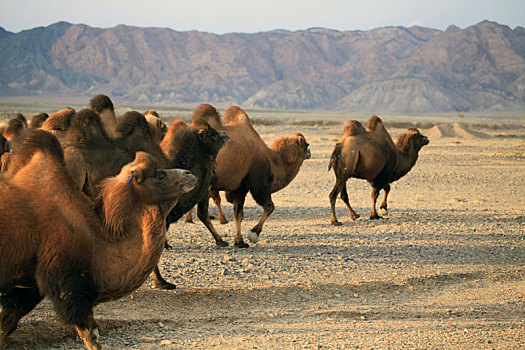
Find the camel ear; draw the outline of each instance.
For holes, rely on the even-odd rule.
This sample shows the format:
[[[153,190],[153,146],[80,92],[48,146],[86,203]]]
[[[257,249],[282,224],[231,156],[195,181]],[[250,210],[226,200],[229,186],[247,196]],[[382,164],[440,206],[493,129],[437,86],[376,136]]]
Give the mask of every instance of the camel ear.
[[[131,168],[127,179],[127,184],[131,186],[133,183],[134,182],[138,183],[139,185],[144,179],[144,172],[142,168],[140,167],[133,167],[135,168]]]

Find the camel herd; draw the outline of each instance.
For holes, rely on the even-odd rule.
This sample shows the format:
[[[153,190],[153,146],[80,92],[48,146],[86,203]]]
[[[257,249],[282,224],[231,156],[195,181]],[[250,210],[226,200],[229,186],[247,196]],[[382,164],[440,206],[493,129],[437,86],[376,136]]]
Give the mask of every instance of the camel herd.
[[[213,106],[203,103],[193,113],[190,125],[178,119],[168,127],[155,111],[139,112],[133,110],[117,118],[111,98],[98,94],[90,102],[89,107],[78,112],[69,107],[52,114],[36,114],[29,122],[21,113],[0,127],[0,211],[4,214],[0,223],[0,349],[7,347],[7,338],[16,328],[21,318],[30,312],[44,298],[50,299],[58,316],[67,324],[73,325],[88,349],[101,349],[97,324],[93,315],[93,306],[126,296],[141,286],[152,272],[155,287],[169,289],[175,286],[162,278],[157,265],[163,249],[170,247],[165,235],[169,226],[197,206],[197,215],[212,235],[217,245],[223,247],[228,245],[214,227],[208,213],[209,199],[213,198],[218,208],[221,223],[227,222],[222,213],[219,192],[225,192],[227,200],[233,204],[235,235],[234,243],[237,248],[249,248],[242,236],[243,205],[248,191],[263,209],[263,215],[247,236],[251,243],[257,242],[265,222],[275,209],[271,194],[287,186],[297,175],[304,161],[311,157],[309,145],[302,134],[279,137],[269,148],[254,128],[246,112],[237,106],[226,109],[222,118]],[[374,115],[365,129],[358,121],[352,121],[344,128],[344,135],[336,144],[328,167],[334,169],[336,183],[329,196],[333,225],[341,225],[335,214],[335,199],[340,192],[353,220],[358,217],[350,205],[345,182],[351,177],[369,180],[373,188],[371,219],[377,219],[376,201],[381,189],[386,194],[379,210],[386,213],[390,184],[406,174],[415,164],[420,149],[430,141],[416,129],[411,128],[394,143],[380,119]]]

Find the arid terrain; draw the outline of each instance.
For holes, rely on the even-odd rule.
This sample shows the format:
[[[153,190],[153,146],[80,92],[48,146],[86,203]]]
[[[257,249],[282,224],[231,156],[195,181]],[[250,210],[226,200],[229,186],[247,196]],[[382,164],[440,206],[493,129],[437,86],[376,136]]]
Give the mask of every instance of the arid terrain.
[[[337,201],[337,214],[343,226],[330,226],[329,193],[334,183],[334,173],[328,170],[328,161],[335,142],[342,134],[344,119],[320,122],[309,116],[266,120],[254,126],[269,144],[280,135],[302,132],[310,144],[312,159],[306,160],[296,179],[286,188],[273,196],[276,209],[265,225],[259,242],[247,249],[217,248],[210,234],[200,222],[189,224],[181,221],[171,226],[167,236],[174,249],[164,252],[160,265],[164,276],[177,285],[176,291],[153,290],[151,280],[130,296],[119,301],[98,306],[94,314],[101,327],[101,341],[106,349],[347,349],[525,349],[525,119],[440,117],[413,118],[383,117],[390,132],[396,137],[408,126],[416,124],[431,142],[420,151],[418,162],[413,170],[393,185],[389,198],[389,215],[380,220],[369,221],[371,187],[366,181],[353,179],[348,182],[350,201],[362,218],[352,222],[342,201]],[[60,324],[47,300],[21,321],[19,328],[9,337],[11,349],[84,349],[75,331]],[[263,212],[248,195],[243,226],[244,238]],[[223,200],[225,213],[232,222],[222,225],[214,221],[218,230],[233,247],[233,229],[232,206]],[[369,116],[359,116],[365,122]]]

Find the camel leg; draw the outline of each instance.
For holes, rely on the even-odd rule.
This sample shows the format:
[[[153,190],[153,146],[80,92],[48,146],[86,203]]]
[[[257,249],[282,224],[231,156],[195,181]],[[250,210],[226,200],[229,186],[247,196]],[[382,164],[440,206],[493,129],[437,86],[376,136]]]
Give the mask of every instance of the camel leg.
[[[186,215],[185,218],[185,222],[188,223],[194,223],[192,216],[192,210],[189,210]]]
[[[259,235],[262,230],[263,225],[264,223],[274,210],[275,207],[272,200],[270,198],[270,201],[263,207],[264,211],[263,215],[259,221],[252,229],[248,236],[249,240],[253,243],[257,243]]]
[[[352,220],[355,220],[360,217],[352,208],[349,202],[349,199],[347,191],[346,182],[344,182],[343,185],[341,193],[341,198],[346,205],[349,211]]]
[[[229,222],[226,218],[222,210],[221,205],[221,199],[219,191],[213,190],[209,190],[210,196],[213,200],[216,207],[217,207],[219,219],[221,224],[226,224]]]
[[[102,348],[100,344],[98,343],[100,334],[99,333],[98,326],[95,321],[92,312],[83,323],[82,325],[75,325],[75,330],[76,328],[77,333],[84,343],[88,350],[101,350]]]
[[[198,204],[197,210],[197,214],[199,218],[210,232],[216,241],[216,245],[220,247],[225,247],[229,244],[223,240],[214,227],[210,219],[208,211],[209,209],[209,199],[206,195]]]
[[[390,191],[390,186],[391,185],[387,184],[384,189],[384,197],[382,203],[381,202],[379,213],[382,215],[388,215],[387,204],[387,198]]]
[[[153,276],[152,274],[153,280],[154,288],[167,290],[171,290],[176,289],[176,285],[173,284],[166,281],[161,275],[158,265],[154,268],[153,272]]]
[[[235,248],[247,248],[250,246],[244,242],[242,236],[241,225],[243,217],[243,208],[245,200],[246,195],[246,191],[237,191],[232,193],[232,197],[234,217],[235,227]]]
[[[336,177],[336,182],[329,196],[330,200],[331,214],[331,224],[335,226],[339,226],[343,224],[342,223],[338,221],[336,215],[335,206],[338,194],[340,193],[342,188],[341,183],[342,181],[337,178]]]
[[[18,287],[11,288],[8,292],[3,293],[0,299],[2,308],[0,315],[0,349],[4,350],[7,346],[7,337],[16,329],[20,319],[34,309],[40,302],[43,298],[40,294],[36,283],[30,282],[27,287],[18,288]]]
[[[370,217],[371,220],[380,219],[381,217],[377,214],[376,209],[376,202],[380,191],[381,190],[374,187],[373,188],[372,193],[371,198],[372,196],[372,207]]]

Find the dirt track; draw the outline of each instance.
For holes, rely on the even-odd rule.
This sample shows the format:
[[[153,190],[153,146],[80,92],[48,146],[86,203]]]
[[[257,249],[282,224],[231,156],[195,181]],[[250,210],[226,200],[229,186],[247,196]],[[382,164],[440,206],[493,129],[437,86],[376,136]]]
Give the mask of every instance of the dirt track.
[[[333,173],[327,171],[328,160],[335,141],[342,132],[342,125],[261,125],[255,126],[268,143],[279,135],[302,131],[311,145],[312,159],[306,161],[297,178],[288,187],[274,195],[276,209],[263,229],[259,243],[245,250],[215,247],[211,237],[202,224],[177,223],[171,227],[167,237],[174,249],[163,254],[161,265],[164,276],[179,287],[173,291],[152,290],[151,279],[130,297],[97,307],[94,314],[101,326],[101,340],[106,349],[198,349],[221,348],[256,349],[286,348],[313,349],[321,348],[514,349],[525,347],[525,125],[521,129],[501,131],[453,126],[421,130],[430,137],[430,144],[422,149],[417,165],[409,174],[393,185],[389,200],[389,216],[377,221],[367,220],[370,209],[370,186],[362,180],[349,180],[350,201],[362,218],[352,222],[341,200],[336,203],[342,227],[331,226],[328,195],[334,182]],[[83,349],[74,331],[59,324],[47,300],[22,321],[9,340],[13,349]],[[243,227],[244,237],[263,212],[250,198],[247,202]],[[214,222],[220,233],[233,245],[233,223],[224,225]],[[231,205],[225,204],[226,215],[231,218]],[[404,130],[395,128],[390,130],[395,136]]]

